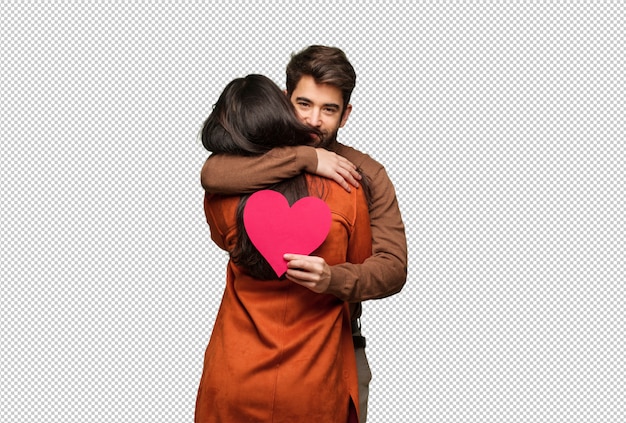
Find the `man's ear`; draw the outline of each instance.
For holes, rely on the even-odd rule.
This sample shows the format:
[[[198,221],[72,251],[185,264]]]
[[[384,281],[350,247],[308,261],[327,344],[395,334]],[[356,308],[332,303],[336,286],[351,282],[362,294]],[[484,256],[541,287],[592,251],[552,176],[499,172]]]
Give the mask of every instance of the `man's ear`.
[[[352,110],[352,105],[350,104],[348,104],[345,109],[342,116],[340,123],[339,128],[342,128],[346,123]]]

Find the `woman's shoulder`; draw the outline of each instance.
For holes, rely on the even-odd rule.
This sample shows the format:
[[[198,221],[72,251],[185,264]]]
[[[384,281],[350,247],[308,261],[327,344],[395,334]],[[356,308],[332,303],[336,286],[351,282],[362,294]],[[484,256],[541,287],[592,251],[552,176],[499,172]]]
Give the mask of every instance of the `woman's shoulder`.
[[[213,194],[205,193],[205,198],[204,200],[205,206],[215,210],[219,210],[225,212],[232,211],[236,211],[240,200],[240,196]]]
[[[366,204],[366,201],[363,189],[353,187],[350,192],[347,191],[337,183],[331,180],[313,175],[307,176],[310,191],[310,195],[316,196],[324,200],[329,207],[332,213],[341,215],[350,222],[354,221],[357,210],[361,205]]]
[[[239,204],[240,198],[239,196],[227,196],[215,194],[205,194],[204,203],[204,209],[207,222],[211,228],[218,230],[221,234],[226,234],[231,231],[236,227],[236,218],[237,208]]]

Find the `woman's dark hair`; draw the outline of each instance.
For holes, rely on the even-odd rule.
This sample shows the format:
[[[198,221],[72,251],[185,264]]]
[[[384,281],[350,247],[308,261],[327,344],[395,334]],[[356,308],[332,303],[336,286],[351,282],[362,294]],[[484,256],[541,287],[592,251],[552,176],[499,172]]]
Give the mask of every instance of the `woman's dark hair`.
[[[202,128],[201,135],[203,146],[209,151],[215,153],[228,153],[242,155],[253,155],[265,153],[275,147],[284,146],[306,145],[311,143],[313,135],[321,136],[320,132],[298,120],[293,106],[287,97],[274,82],[265,76],[252,74],[232,81],[226,86]]]
[[[202,145],[209,151],[216,154],[226,153],[249,156],[263,154],[275,147],[303,145],[310,144],[314,136],[321,137],[321,133],[314,128],[300,122],[297,118],[293,106],[284,93],[267,77],[253,74],[231,81],[223,91],[201,130]],[[277,275],[251,242],[245,230],[243,222],[243,210],[249,194],[241,198],[237,212],[237,222],[238,236],[235,248],[229,253],[233,262],[257,279],[265,280],[276,279]],[[282,181],[268,188],[283,194],[291,205],[300,198],[310,195],[304,173],[292,178]],[[319,196],[323,196],[323,184],[319,184]]]

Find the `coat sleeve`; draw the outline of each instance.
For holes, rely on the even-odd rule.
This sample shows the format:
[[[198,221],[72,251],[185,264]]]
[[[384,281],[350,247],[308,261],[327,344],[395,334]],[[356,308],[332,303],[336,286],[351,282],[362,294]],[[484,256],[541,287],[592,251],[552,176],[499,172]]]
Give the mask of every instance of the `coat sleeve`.
[[[297,146],[275,148],[265,154],[257,156],[242,156],[226,154],[213,154],[206,160],[201,172],[201,183],[206,192],[214,194],[223,194],[227,195],[248,193],[263,189],[284,179],[293,177],[303,172],[313,173],[317,167],[317,154],[314,148],[309,146]]]
[[[217,246],[224,250],[227,250],[225,235],[225,232],[221,230],[225,225],[224,218],[218,213],[214,213],[215,201],[215,196],[205,193],[204,198],[204,207],[205,217],[210,229],[211,238]]]
[[[387,297],[400,291],[406,282],[407,274],[407,248],[405,232],[394,188],[386,172],[381,165],[374,168],[364,169],[370,180],[370,203],[369,212],[371,227],[372,256],[368,258],[361,264],[347,263],[331,266],[331,280],[328,292],[347,302],[358,302],[370,299]]]

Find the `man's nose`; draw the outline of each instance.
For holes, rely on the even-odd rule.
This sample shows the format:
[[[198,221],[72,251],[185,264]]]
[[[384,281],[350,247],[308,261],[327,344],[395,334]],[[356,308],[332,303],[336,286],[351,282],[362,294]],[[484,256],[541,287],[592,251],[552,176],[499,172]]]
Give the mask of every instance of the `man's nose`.
[[[312,109],[308,117],[308,124],[312,126],[317,127],[321,126],[321,114],[319,110]]]

